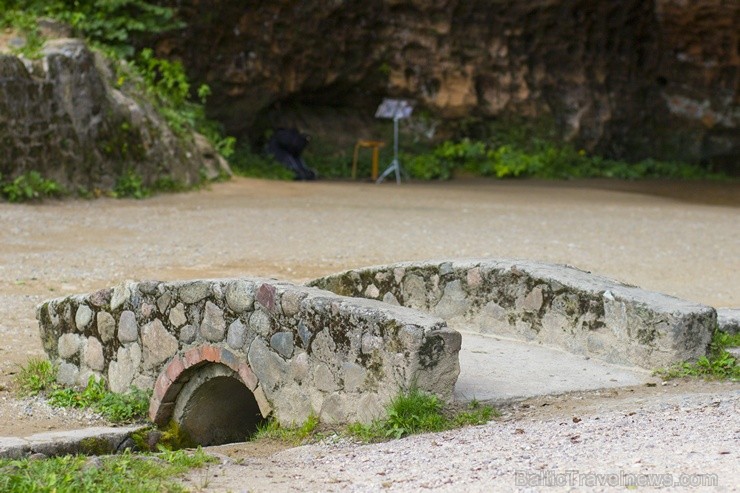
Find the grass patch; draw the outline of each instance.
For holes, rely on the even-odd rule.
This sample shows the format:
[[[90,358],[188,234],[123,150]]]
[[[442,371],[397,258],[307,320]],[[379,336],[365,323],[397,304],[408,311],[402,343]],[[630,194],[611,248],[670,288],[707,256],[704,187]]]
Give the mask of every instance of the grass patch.
[[[316,436],[317,428],[319,424],[319,418],[312,413],[305,422],[301,426],[293,427],[282,427],[277,420],[273,419],[268,420],[265,424],[258,426],[257,430],[251,440],[271,439],[298,445]]]
[[[417,389],[412,389],[408,393],[402,394],[393,399],[388,408],[386,418],[367,424],[354,423],[347,427],[347,433],[365,442],[373,442],[391,439],[395,439],[414,434],[429,432],[436,432],[466,426],[484,424],[500,414],[490,406],[482,405],[476,401],[472,401],[465,410],[456,412],[451,410],[445,411],[443,404],[436,396],[425,393]]]
[[[11,493],[19,492],[46,491],[60,493],[113,492],[181,492],[187,490],[173,479],[193,468],[199,468],[217,460],[208,455],[199,448],[193,452],[179,451],[147,455],[135,455],[126,450],[123,454],[92,459],[82,456],[66,456],[40,460],[12,460],[0,459],[0,491]]]
[[[90,408],[112,422],[123,423],[145,420],[149,405],[150,392],[135,388],[124,394],[119,394],[108,391],[103,380],[96,381],[92,376],[84,389],[58,388],[51,390],[48,396],[49,402],[52,406],[57,407]]]
[[[15,382],[19,389],[20,394],[26,396],[34,396],[44,391],[54,388],[56,380],[57,369],[50,361],[40,358],[31,358],[26,365],[21,367],[15,378]]]
[[[707,379],[719,379],[735,381],[740,381],[740,365],[737,361],[726,349],[730,347],[740,346],[740,334],[732,335],[719,330],[715,330],[709,349],[709,355],[700,357],[696,362],[682,362],[667,368],[656,370],[655,375],[668,379],[686,377],[699,377]]]
[[[106,389],[105,382],[91,377],[84,389],[62,388],[56,382],[57,369],[50,361],[39,358],[31,358],[25,366],[21,367],[15,378],[19,393],[24,396],[32,396],[45,393],[50,405],[57,407],[89,408],[99,413],[111,422],[118,423],[124,423],[140,421],[146,418],[151,392],[135,388],[124,394],[113,393]]]

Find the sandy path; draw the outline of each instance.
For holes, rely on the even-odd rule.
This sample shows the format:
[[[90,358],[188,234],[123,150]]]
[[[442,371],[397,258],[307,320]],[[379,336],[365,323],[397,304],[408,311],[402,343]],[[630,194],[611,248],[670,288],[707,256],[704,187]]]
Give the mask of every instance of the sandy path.
[[[374,186],[368,183],[285,183],[238,179],[199,192],[160,196],[145,201],[111,200],[50,202],[40,205],[0,205],[0,388],[10,386],[13,372],[31,356],[42,355],[34,312],[35,305],[43,299],[110,286],[126,278],[167,280],[219,276],[258,275],[301,281],[346,268],[397,261],[446,257],[513,257],[568,264],[647,288],[716,306],[740,306],[740,186],[736,184],[686,184],[599,182],[506,182],[478,181]],[[55,420],[53,414],[31,410],[14,423],[7,423],[20,404],[7,392],[0,392],[0,436],[77,425],[69,419]]]

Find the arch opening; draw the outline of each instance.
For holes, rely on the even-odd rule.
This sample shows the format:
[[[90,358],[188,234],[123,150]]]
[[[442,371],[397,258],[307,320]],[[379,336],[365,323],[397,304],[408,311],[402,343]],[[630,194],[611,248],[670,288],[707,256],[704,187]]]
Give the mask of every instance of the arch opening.
[[[205,446],[247,441],[256,432],[257,428],[264,420],[254,395],[233,372],[225,371],[221,365],[214,365],[200,370],[184,387],[178,395],[173,418],[179,425],[180,432],[191,442]]]

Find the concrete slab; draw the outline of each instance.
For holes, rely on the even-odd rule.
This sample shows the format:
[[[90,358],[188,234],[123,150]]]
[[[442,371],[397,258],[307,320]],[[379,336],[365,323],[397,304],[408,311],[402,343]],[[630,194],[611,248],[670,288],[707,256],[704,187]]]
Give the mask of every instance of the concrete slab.
[[[39,453],[48,457],[69,454],[105,454],[118,452],[121,447],[134,433],[148,428],[150,426],[135,425],[122,427],[94,427],[81,429],[39,433],[24,438],[12,437],[0,437],[0,458],[10,458],[17,459],[35,453]]]
[[[542,395],[562,394],[567,392],[631,386],[661,381],[646,370],[620,366],[606,363],[547,346],[499,337],[466,332],[462,332],[462,347],[459,355],[461,371],[454,392],[455,399],[461,401],[477,400],[481,402],[500,404]]]

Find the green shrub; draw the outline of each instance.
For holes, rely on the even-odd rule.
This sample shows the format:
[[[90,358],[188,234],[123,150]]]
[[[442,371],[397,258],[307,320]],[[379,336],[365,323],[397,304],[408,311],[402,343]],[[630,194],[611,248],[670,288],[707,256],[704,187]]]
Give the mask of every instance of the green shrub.
[[[23,202],[41,200],[45,198],[62,196],[65,192],[64,188],[54,181],[45,179],[36,171],[31,171],[18,176],[14,180],[7,182],[2,182],[2,175],[0,175],[0,194],[10,202]]]
[[[35,19],[43,16],[56,19],[69,25],[79,34],[100,45],[106,46],[122,56],[130,56],[134,54],[133,38],[140,35],[153,34],[182,27],[182,23],[176,20],[173,9],[142,0],[77,0],[73,1],[57,0],[5,0],[2,16],[5,24],[23,28],[28,28],[30,24],[22,24],[17,21],[19,14]],[[33,30],[23,29],[27,34]]]
[[[114,195],[119,198],[129,198],[142,199],[148,197],[150,194],[150,190],[143,185],[143,179],[138,173],[131,169],[126,169],[119,177],[113,189]]]

